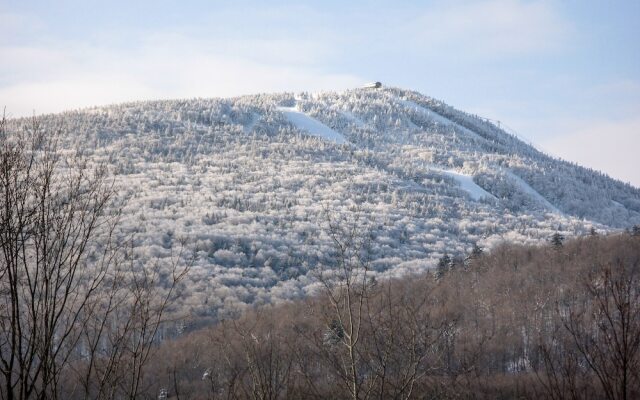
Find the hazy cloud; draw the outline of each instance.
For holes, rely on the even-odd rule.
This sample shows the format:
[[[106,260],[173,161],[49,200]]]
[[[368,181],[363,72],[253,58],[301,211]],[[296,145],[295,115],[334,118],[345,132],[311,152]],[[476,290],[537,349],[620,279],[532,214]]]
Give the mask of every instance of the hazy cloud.
[[[492,0],[479,2],[447,3],[441,7],[430,10],[413,21],[409,28],[426,48],[454,48],[469,56],[477,57],[503,55],[518,55],[559,49],[565,44],[567,36],[571,30],[569,24],[549,2],[541,1]]]
[[[36,17],[19,13],[5,12],[0,12],[0,44],[5,43],[15,43],[20,42],[26,39],[31,39],[33,34],[42,32],[44,28],[44,23]]]
[[[0,76],[11,77],[0,82],[0,99],[13,116],[30,115],[35,108],[36,113],[55,112],[67,109],[125,101],[164,98],[204,97],[230,96],[262,92],[342,89],[362,83],[362,79],[352,75],[331,72],[315,66],[309,61],[323,53],[321,45],[301,40],[288,42],[264,40],[249,42],[239,51],[231,44],[222,45],[215,42],[206,42],[183,36],[153,35],[139,40],[137,45],[127,49],[96,47],[73,43],[57,47],[5,47],[0,50],[11,62],[0,65]]]
[[[632,183],[635,187],[640,187],[640,168],[638,168],[638,149],[640,149],[640,117],[616,121],[608,121],[588,120],[577,123],[570,127],[561,135],[545,140],[542,144],[546,149],[552,149],[553,154],[563,158],[604,172],[617,179]]]

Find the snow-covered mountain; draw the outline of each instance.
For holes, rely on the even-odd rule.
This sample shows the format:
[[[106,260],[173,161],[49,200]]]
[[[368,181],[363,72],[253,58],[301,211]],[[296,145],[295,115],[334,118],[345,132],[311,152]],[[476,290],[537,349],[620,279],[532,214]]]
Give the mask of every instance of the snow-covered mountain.
[[[577,165],[551,158],[485,120],[418,93],[397,88],[352,90],[338,93],[265,94],[228,99],[200,99],[130,103],[43,116],[44,126],[66,126],[63,147],[81,149],[96,160],[107,160],[113,167],[122,197],[126,199],[122,232],[133,235],[140,262],[154,260],[169,262],[180,238],[197,256],[180,301],[181,308],[208,315],[234,310],[248,303],[275,301],[304,295],[314,287],[313,270],[319,265],[332,263],[332,243],[325,230],[327,215],[338,224],[355,218],[371,240],[370,258],[376,274],[390,276],[432,267],[443,254],[463,256],[476,244],[487,249],[504,240],[533,243],[547,241],[554,232],[570,235],[628,227],[640,223],[640,189]]]

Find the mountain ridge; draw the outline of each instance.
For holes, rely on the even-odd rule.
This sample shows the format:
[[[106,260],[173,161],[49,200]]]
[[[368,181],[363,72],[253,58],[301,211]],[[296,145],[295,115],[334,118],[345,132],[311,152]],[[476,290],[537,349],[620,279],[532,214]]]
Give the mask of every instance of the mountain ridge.
[[[343,92],[262,94],[225,99],[164,100],[124,103],[38,117],[44,130],[64,124],[66,128],[59,144],[63,150],[80,149],[94,162],[110,164],[124,202],[122,234],[135,237],[133,246],[140,262],[170,263],[173,248],[183,241],[196,258],[179,307],[208,315],[229,312],[249,304],[278,301],[314,292],[313,269],[335,263],[326,218],[344,227],[357,222],[373,244],[369,252],[373,273],[382,277],[419,272],[434,266],[445,253],[462,258],[476,245],[489,249],[502,242],[542,243],[557,231],[566,236],[612,231],[640,223],[640,189],[546,154],[483,119],[416,92],[395,88],[347,90]],[[344,145],[331,139],[322,126],[344,137]],[[302,117],[293,119],[286,114],[293,111]]]
[[[138,100],[128,101],[76,108],[53,113],[35,114],[36,118],[52,118],[81,113],[89,113],[102,111],[115,108],[126,107],[134,107],[159,103],[173,102],[178,103],[185,102],[218,100],[223,101],[237,101],[258,96],[267,96],[271,95],[280,96],[295,96],[296,92],[289,92],[285,91],[272,93],[268,92],[236,96],[224,97],[195,97],[173,98],[154,100]],[[607,173],[587,166],[583,166],[578,163],[552,155],[541,149],[528,139],[521,137],[516,133],[496,125],[488,118],[469,113],[456,109],[442,101],[430,97],[416,91],[394,87],[385,87],[384,90],[391,90],[411,93],[417,96],[425,97],[445,107],[462,113],[471,118],[474,118],[507,136],[512,138],[531,148],[538,153],[553,160],[583,168],[593,173],[615,181],[621,184],[630,186],[638,190],[638,187],[619,178],[611,176]],[[381,89],[368,88],[364,88],[349,89],[338,91],[327,91],[313,92],[310,94],[345,94],[353,91],[364,90],[379,90]],[[32,118],[30,115],[29,117],[15,117],[10,119],[16,121]],[[297,92],[302,93],[308,94],[311,92]]]

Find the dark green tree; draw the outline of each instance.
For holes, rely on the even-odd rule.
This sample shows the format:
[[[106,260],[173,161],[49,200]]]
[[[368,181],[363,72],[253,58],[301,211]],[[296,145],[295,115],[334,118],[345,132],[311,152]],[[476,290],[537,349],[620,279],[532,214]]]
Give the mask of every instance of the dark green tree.
[[[552,245],[556,248],[559,248],[563,246],[563,244],[565,237],[561,234],[559,232],[555,232],[557,233],[554,233],[551,239],[551,241]]]
[[[476,243],[475,243],[471,253],[471,257],[475,259],[476,258],[480,257],[483,254],[484,250]]]
[[[450,269],[452,264],[452,260],[450,256],[446,253],[439,259],[436,272],[436,277],[437,279],[441,279],[449,270]]]

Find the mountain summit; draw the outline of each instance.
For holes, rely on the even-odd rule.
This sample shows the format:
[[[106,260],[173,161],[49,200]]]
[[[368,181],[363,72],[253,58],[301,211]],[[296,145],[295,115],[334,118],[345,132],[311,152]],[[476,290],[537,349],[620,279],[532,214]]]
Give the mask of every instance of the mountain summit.
[[[62,148],[80,149],[96,161],[109,160],[125,203],[122,234],[133,234],[135,250],[142,259],[170,262],[179,239],[197,255],[180,306],[211,315],[247,304],[302,296],[314,288],[313,269],[333,263],[330,226],[356,226],[369,243],[367,254],[375,274],[387,277],[431,268],[445,254],[462,257],[476,245],[487,249],[504,240],[532,243],[547,241],[556,231],[565,236],[629,227],[640,223],[640,189],[589,169],[550,157],[489,122],[419,93],[395,88],[370,89],[364,88],[341,92],[264,94],[226,99],[203,99],[139,102],[87,109],[42,117],[43,127],[66,126]]]

